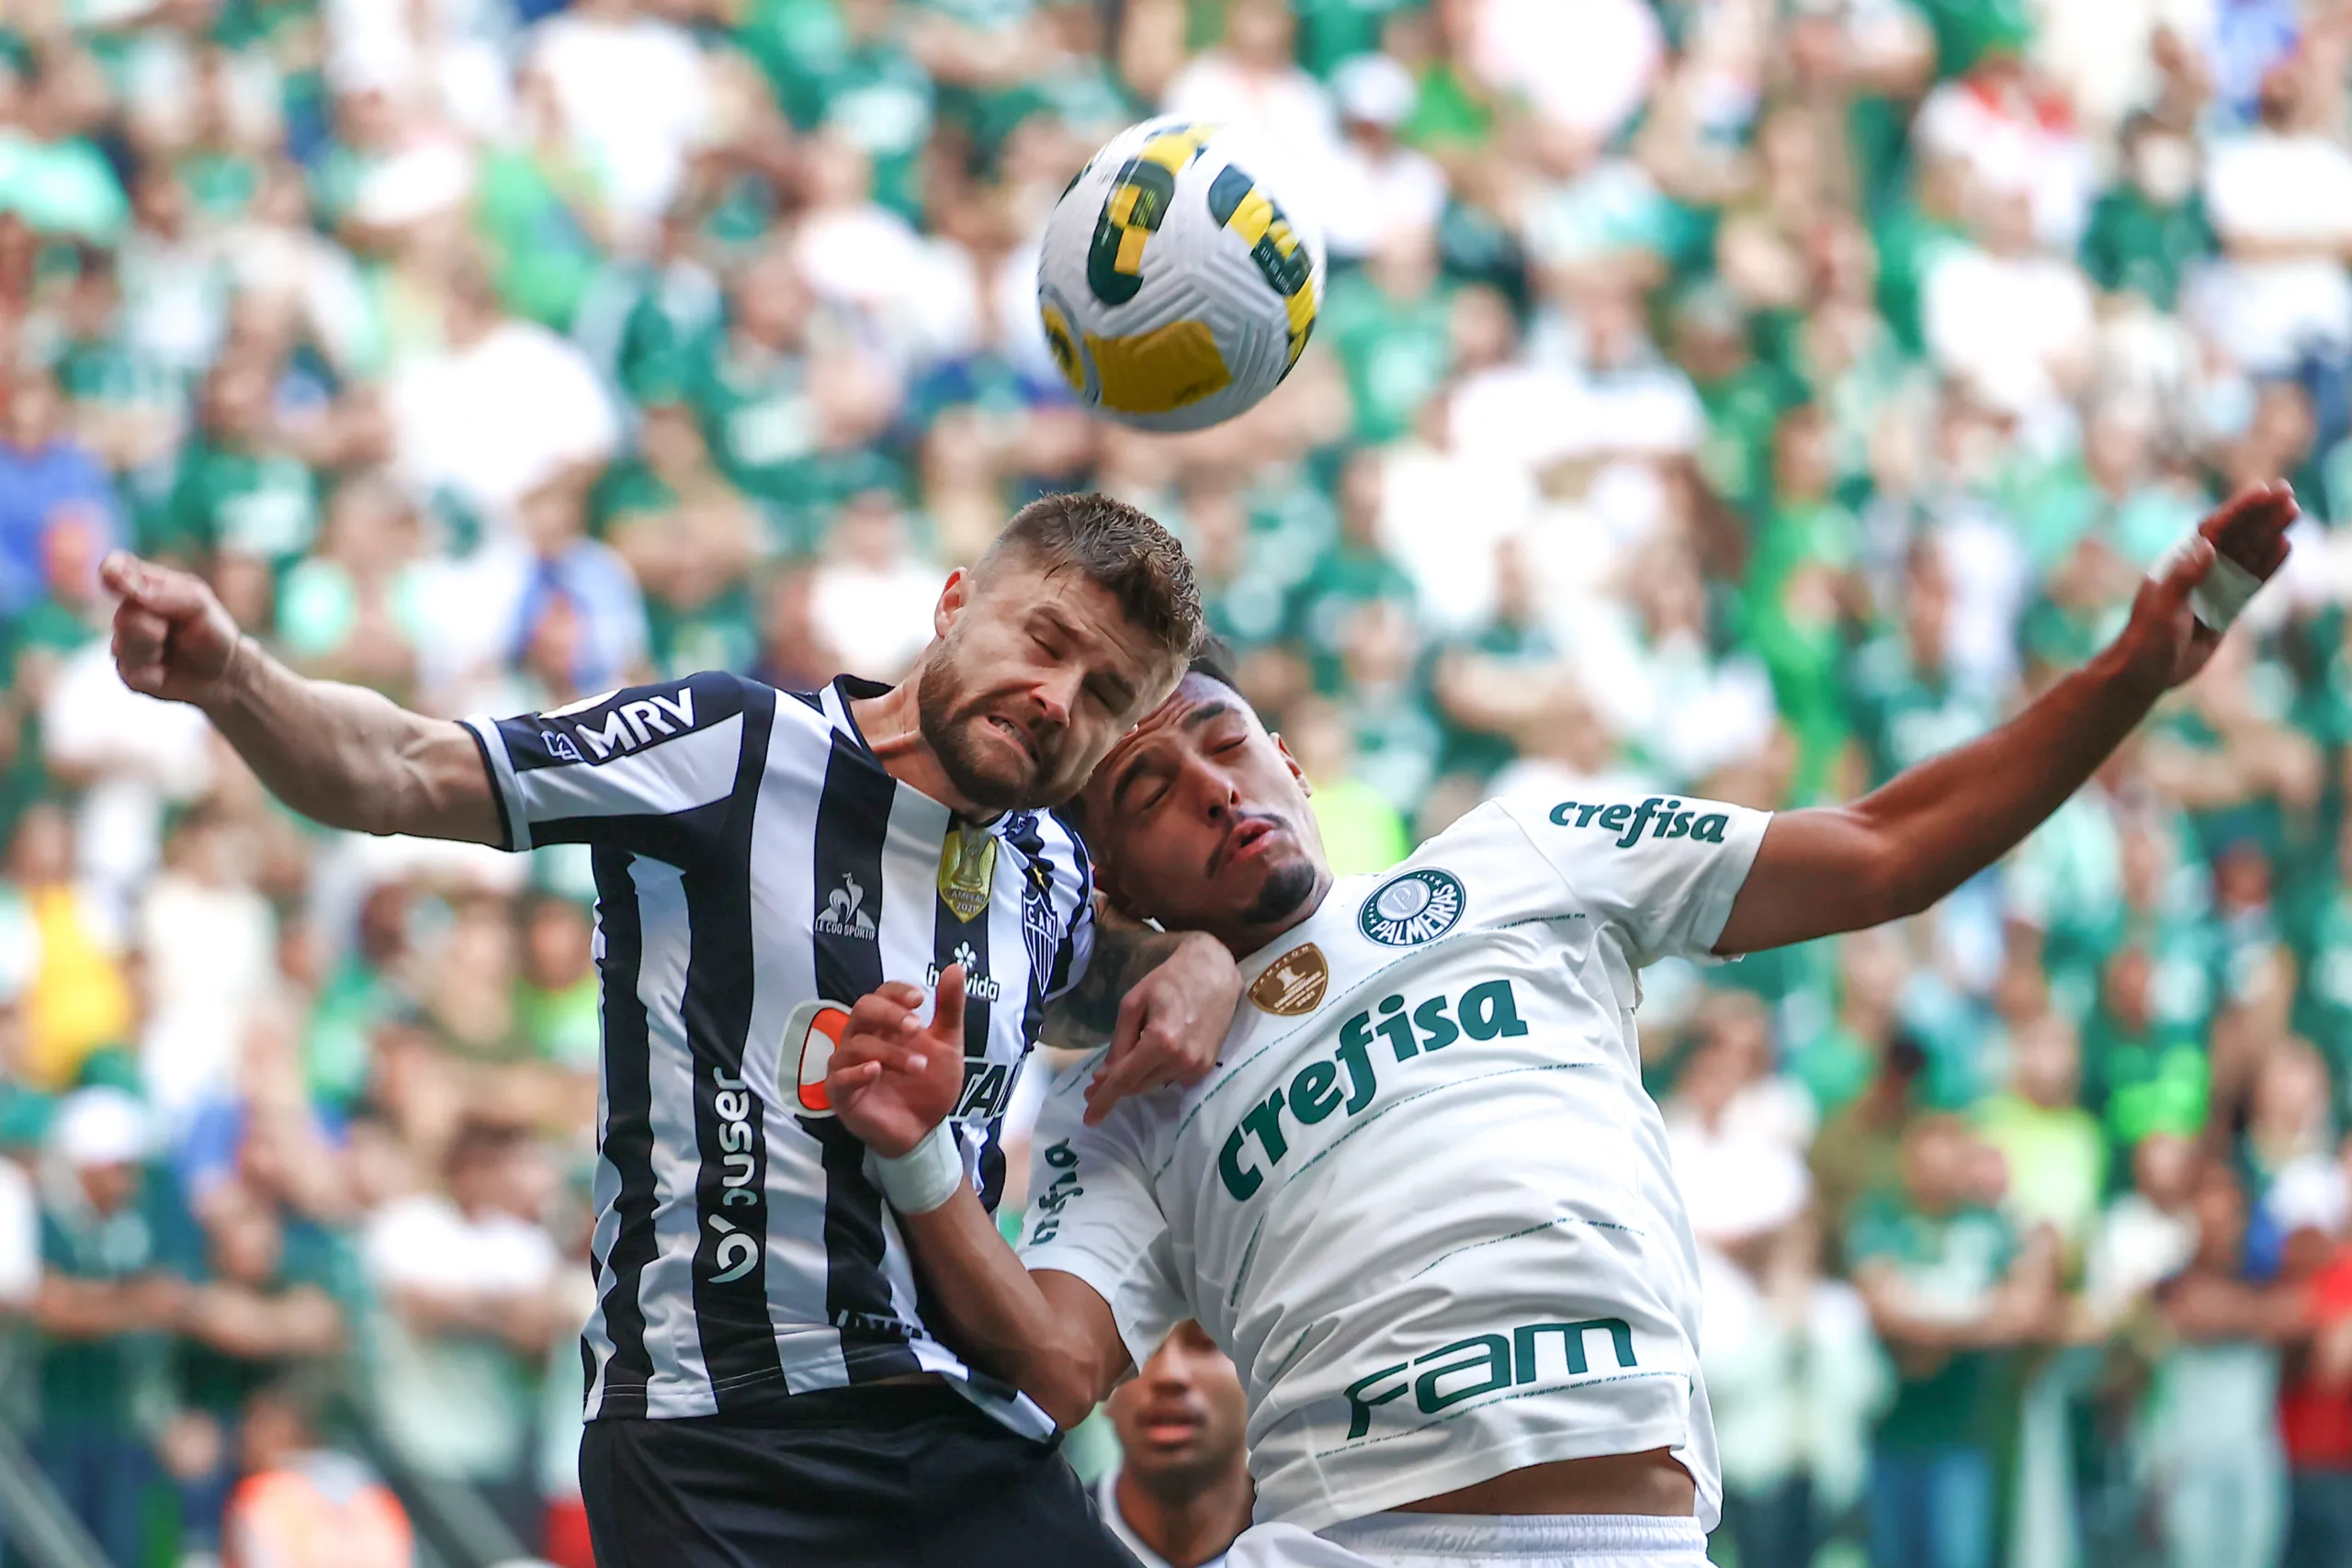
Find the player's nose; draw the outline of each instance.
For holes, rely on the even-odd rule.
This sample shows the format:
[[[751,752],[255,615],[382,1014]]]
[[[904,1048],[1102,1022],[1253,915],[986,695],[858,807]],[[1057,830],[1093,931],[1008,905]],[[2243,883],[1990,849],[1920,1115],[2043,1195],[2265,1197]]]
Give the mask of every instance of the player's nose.
[[[1238,807],[1241,799],[1238,792],[1219,770],[1209,767],[1204,762],[1195,761],[1191,768],[1193,788],[1202,801],[1202,808],[1210,821],[1221,823]]]
[[[1040,723],[1055,730],[1067,728],[1077,696],[1080,676],[1074,671],[1057,670],[1034,684],[1032,694],[1037,705]]]

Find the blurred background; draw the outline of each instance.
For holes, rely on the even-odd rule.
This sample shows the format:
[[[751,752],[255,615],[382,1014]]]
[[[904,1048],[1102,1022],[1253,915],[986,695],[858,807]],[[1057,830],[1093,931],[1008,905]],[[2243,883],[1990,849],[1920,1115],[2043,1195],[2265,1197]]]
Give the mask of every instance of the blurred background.
[[[2193,685],[2007,863],[1903,926],[1710,969],[1653,970],[1641,1023],[1707,1274],[1705,1353],[1729,1495],[1715,1555],[1743,1568],[2352,1564],[2352,825],[2344,807],[2352,721],[2352,6],[2342,0],[0,0],[0,1534],[41,1568],[587,1562],[574,1473],[597,1025],[585,857],[321,833],[276,807],[195,713],[132,695],[112,675],[95,563],[118,544],[192,566],[288,661],[440,714],[533,710],[633,680],[723,665],[785,686],[899,674],[925,640],[936,586],[1032,495],[1098,487],[1146,506],[1185,537],[1250,694],[1302,760],[1340,869],[1375,871],[1492,792],[1621,785],[1780,807],[1847,797],[1994,724],[2108,637],[2154,558],[2235,483],[2287,475],[2307,512],[2288,577]],[[1114,431],[1071,406],[1035,325],[1033,243],[1053,199],[1102,139],[1156,108],[1260,130],[1289,205],[1327,225],[1331,276],[1314,342],[1283,388],[1244,420],[1178,440]],[[1100,1424],[1072,1446],[1090,1475],[1119,1457]]]

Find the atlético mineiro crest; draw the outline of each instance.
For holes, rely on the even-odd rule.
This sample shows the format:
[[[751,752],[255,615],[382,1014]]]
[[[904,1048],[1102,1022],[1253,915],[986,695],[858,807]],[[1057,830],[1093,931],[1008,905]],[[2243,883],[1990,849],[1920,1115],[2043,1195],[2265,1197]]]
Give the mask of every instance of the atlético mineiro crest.
[[[1462,882],[1451,873],[1433,866],[1407,871],[1380,885],[1363,903],[1357,920],[1362,935],[1383,945],[1401,947],[1419,944],[1442,936],[1458,922],[1466,901]]]

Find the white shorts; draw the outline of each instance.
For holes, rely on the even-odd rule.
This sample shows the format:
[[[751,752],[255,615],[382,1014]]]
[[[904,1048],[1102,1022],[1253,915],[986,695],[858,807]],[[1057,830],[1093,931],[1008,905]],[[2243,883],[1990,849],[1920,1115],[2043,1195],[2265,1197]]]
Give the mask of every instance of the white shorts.
[[[1480,1516],[1385,1512],[1310,1531],[1282,1523],[1252,1527],[1237,1540],[1226,1559],[1227,1568],[1439,1568],[1442,1565],[1476,1564],[1485,1568],[1707,1568],[1706,1538],[1695,1518],[1646,1516]]]

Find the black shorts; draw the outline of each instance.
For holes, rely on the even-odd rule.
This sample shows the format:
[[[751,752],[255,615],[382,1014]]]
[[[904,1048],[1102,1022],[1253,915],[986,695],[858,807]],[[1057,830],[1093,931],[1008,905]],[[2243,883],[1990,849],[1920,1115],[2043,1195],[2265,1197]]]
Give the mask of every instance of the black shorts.
[[[754,1423],[709,1417],[594,1420],[586,1425],[581,1450],[581,1482],[598,1568],[1137,1568],[1134,1560],[1102,1523],[1089,1494],[1054,1445],[1033,1442],[1001,1427],[949,1388],[934,1384],[896,1384],[817,1392],[795,1397]]]

